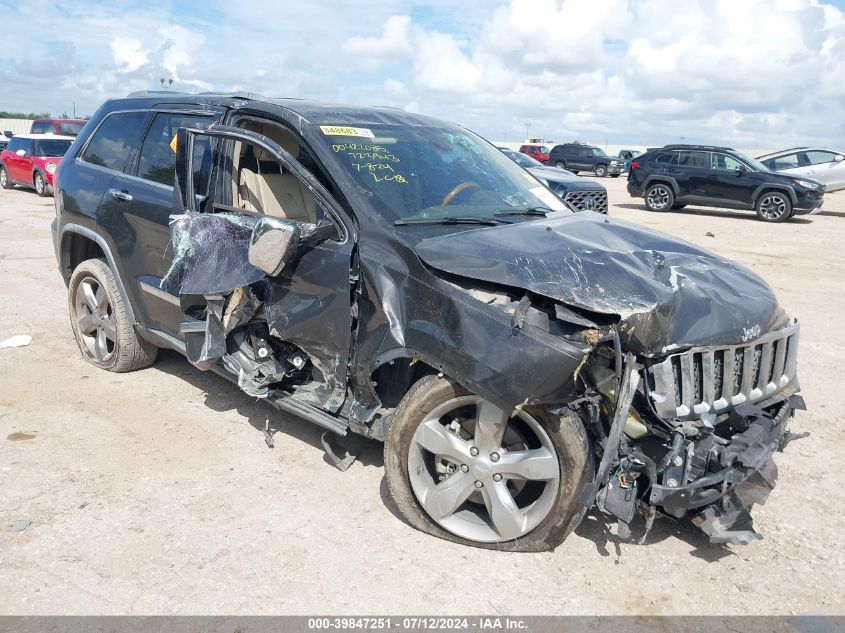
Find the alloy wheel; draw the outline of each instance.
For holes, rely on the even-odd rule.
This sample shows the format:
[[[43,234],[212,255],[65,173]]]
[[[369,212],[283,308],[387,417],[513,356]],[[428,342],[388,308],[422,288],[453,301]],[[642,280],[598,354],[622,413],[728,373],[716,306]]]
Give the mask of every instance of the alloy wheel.
[[[36,192],[40,195],[42,195],[44,190],[44,182],[43,178],[39,172],[35,177],[35,184]]]
[[[515,411],[511,416],[495,405],[477,396],[469,395],[454,398],[433,409],[417,427],[409,447],[408,470],[411,488],[427,514],[443,528],[462,538],[482,542],[500,542],[522,537],[538,526],[554,507],[560,483],[559,459],[549,436],[537,420],[524,411]]]
[[[776,194],[769,194],[764,197],[760,204],[760,215],[768,220],[776,220],[783,216],[787,207],[785,199],[781,196]]]
[[[667,207],[670,199],[670,195],[668,190],[661,186],[652,188],[648,193],[647,200],[650,207],[656,210],[662,210]]]
[[[95,360],[99,362],[104,362],[110,359],[115,352],[117,336],[114,311],[106,291],[102,284],[93,277],[85,277],[77,287],[74,303],[77,323],[77,330],[85,351]]]
[[[7,172],[5,168],[1,169],[0,170],[0,187],[5,188],[3,189],[7,188],[8,182],[8,177]]]

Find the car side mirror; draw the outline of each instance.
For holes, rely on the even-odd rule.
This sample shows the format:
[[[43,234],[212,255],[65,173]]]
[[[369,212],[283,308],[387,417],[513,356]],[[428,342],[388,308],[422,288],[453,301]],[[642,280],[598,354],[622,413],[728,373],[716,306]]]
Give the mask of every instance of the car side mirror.
[[[741,163],[737,169],[737,175],[740,176],[746,173],[748,170],[747,166]]]
[[[11,130],[5,130],[3,133],[4,136],[8,138],[12,138],[14,134]]]
[[[27,154],[26,150],[22,149],[20,149],[16,151],[16,154],[17,156],[22,158],[27,156]]]
[[[262,217],[257,220],[253,228],[248,254],[248,259],[251,264],[271,276],[276,276],[283,270],[285,266],[296,257],[300,239],[300,225],[283,219],[271,217]]]

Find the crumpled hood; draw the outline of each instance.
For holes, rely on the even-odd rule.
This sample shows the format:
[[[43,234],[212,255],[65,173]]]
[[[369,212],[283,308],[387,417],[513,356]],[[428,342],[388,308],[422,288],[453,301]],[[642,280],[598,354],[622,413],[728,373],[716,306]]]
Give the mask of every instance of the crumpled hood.
[[[769,286],[750,270],[679,239],[592,212],[583,213],[449,234],[423,240],[414,249],[428,266],[456,275],[526,290],[577,308],[621,317],[619,331],[625,348],[635,353],[656,354],[683,346],[740,344],[789,322]]]

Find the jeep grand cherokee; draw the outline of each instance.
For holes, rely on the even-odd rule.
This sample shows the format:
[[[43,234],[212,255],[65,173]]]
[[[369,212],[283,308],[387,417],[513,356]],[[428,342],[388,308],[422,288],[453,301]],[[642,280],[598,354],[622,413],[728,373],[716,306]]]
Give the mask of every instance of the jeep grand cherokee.
[[[634,518],[689,517],[716,541],[744,542],[755,536],[746,510],[772,487],[775,471],[770,455],[784,444],[786,424],[801,405],[796,374],[798,323],[779,306],[770,287],[751,271],[687,243],[598,213],[570,213],[553,193],[487,142],[462,127],[396,109],[351,107],[244,95],[177,95],[139,95],[104,103],[75,142],[59,172],[54,229],[56,252],[65,281],[72,329],[84,358],[104,370],[124,372],[152,365],[159,346],[178,350],[200,369],[215,371],[248,393],[327,430],[326,449],[341,468],[350,462],[337,456],[328,437],[355,433],[384,442],[384,461],[390,493],[406,519],[420,530],[457,542],[494,549],[536,551],[560,544],[593,505],[619,519],[623,533]]]

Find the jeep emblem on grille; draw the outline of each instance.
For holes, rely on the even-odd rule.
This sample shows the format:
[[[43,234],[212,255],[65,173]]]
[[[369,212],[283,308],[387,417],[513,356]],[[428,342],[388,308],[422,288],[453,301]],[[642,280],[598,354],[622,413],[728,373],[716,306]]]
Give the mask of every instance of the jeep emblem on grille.
[[[596,203],[595,199],[591,196],[587,196],[584,200],[583,204],[585,209],[585,210],[594,211],[596,207]]]

